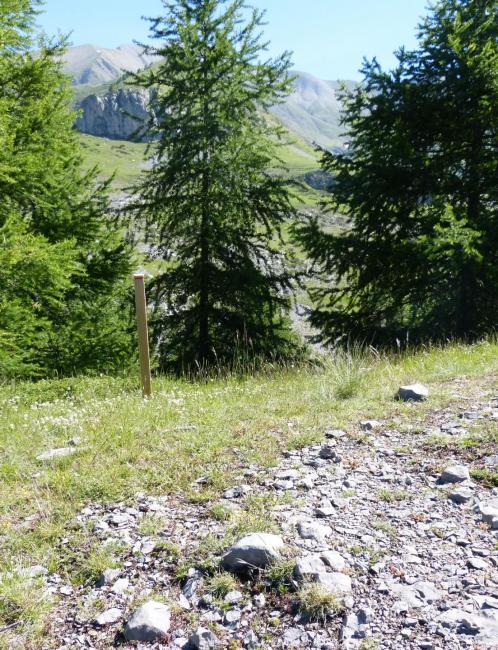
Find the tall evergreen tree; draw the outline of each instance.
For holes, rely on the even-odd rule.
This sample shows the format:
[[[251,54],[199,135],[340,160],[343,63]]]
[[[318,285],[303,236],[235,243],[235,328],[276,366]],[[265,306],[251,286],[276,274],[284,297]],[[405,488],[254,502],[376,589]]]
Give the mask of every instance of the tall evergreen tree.
[[[289,55],[261,61],[267,45],[261,41],[262,14],[254,9],[246,22],[244,16],[245,0],[163,0],[165,15],[151,21],[152,37],[162,42],[155,47],[146,47],[147,52],[160,57],[160,63],[134,78],[132,82],[153,90],[155,110],[148,127],[153,141],[149,150],[151,166],[138,187],[133,209],[145,223],[148,242],[166,267],[151,283],[155,299],[153,325],[163,367],[200,367],[216,361],[229,362],[247,345],[255,355],[287,354],[294,342],[286,321],[291,283],[279,242],[280,227],[293,213],[288,189],[283,178],[268,171],[275,163],[281,130],[270,122],[264,112],[272,104],[279,102],[290,90]]]
[[[332,342],[345,335],[358,339],[387,343],[409,337],[413,340],[453,337],[474,337],[497,326],[498,314],[498,8],[496,0],[439,0],[419,29],[419,49],[397,52],[398,65],[392,72],[384,72],[375,60],[364,64],[362,85],[346,95],[343,122],[349,141],[349,151],[336,155],[324,151],[322,167],[336,175],[328,209],[347,212],[351,226],[339,234],[324,233],[316,219],[299,228],[298,236],[325,281],[314,293],[315,305],[310,321],[321,331],[320,339]]]
[[[8,284],[0,286],[0,298],[3,304],[14,296],[13,304],[23,304],[22,311],[31,310],[33,326],[24,330],[37,335],[24,338],[16,325],[18,318],[3,319],[4,339],[16,340],[13,350],[29,350],[29,367],[39,374],[73,372],[85,369],[109,369],[121,365],[130,352],[129,318],[124,305],[124,283],[130,271],[130,254],[109,218],[108,184],[97,182],[97,170],[83,172],[83,161],[78,136],[73,129],[72,92],[69,79],[62,72],[63,42],[36,42],[33,25],[39,3],[31,0],[0,0],[0,227],[5,234],[1,252],[5,268],[17,268],[19,251],[29,251],[26,270],[52,269],[53,279],[40,282],[34,277],[29,282],[26,273],[11,275]],[[9,363],[11,375],[16,365],[13,356]]]

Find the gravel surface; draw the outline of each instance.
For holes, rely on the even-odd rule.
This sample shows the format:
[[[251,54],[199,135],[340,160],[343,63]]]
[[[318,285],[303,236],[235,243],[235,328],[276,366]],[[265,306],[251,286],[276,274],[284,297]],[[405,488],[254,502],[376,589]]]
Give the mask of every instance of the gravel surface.
[[[442,648],[446,650],[498,648],[498,490],[471,480],[467,458],[458,452],[436,452],[427,445],[429,437],[443,432],[458,440],[472,423],[483,421],[498,425],[498,398],[491,394],[476,400],[463,400],[464,407],[433,411],[424,426],[407,434],[396,429],[396,422],[364,421],[352,424],[348,431],[324,431],[324,444],[285,453],[279,466],[269,471],[254,467],[241,468],[240,479],[216,505],[224,512],[243,513],[246,501],[255,495],[273,498],[271,510],[267,512],[268,530],[248,530],[222,547],[230,522],[213,519],[213,503],[191,503],[176,495],[163,496],[138,494],[128,503],[86,506],[71,525],[90,528],[103,545],[117,543],[123,566],[106,571],[97,582],[74,588],[56,574],[45,575],[47,587],[61,598],[52,619],[50,633],[60,648],[231,648],[299,648],[389,650]],[[267,569],[254,569],[244,576],[235,576],[227,594],[210,594],[209,584],[226,551],[249,533],[279,533],[286,547],[271,537],[272,551],[283,571],[279,584]],[[153,629],[164,629],[164,635],[149,642],[127,642],[123,630],[142,605],[159,600],[164,603],[167,621],[153,621]],[[336,595],[338,606],[321,620],[312,620],[302,601],[302,584],[317,583],[324,592]],[[154,516],[162,522],[159,534],[144,534],[144,523]],[[481,459],[483,464],[497,470],[498,454]],[[213,539],[221,544],[211,553],[205,553]],[[247,538],[242,546],[248,558]]]

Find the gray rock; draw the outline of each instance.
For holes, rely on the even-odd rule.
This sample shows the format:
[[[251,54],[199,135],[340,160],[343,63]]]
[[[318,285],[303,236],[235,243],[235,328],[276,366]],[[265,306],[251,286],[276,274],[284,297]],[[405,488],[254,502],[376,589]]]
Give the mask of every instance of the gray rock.
[[[189,643],[190,647],[194,650],[210,650],[217,647],[221,647],[217,638],[211,630],[205,628],[199,627],[191,636],[189,639]]]
[[[481,502],[478,505],[478,511],[482,518],[482,521],[490,526],[492,530],[498,530],[498,499],[495,499],[487,501]]]
[[[418,581],[411,585],[402,584],[391,581],[389,587],[391,593],[399,598],[399,602],[396,604],[395,609],[400,612],[413,608],[419,608],[437,601],[441,599],[442,595],[434,586],[433,584],[427,581]]]
[[[45,462],[55,459],[67,457],[76,454],[78,450],[74,447],[68,447],[66,448],[59,448],[50,450],[39,455],[36,458],[38,461]]]
[[[286,630],[284,634],[283,639],[284,647],[291,648],[303,648],[302,639],[304,632],[301,628],[291,627]]]
[[[488,644],[494,648],[498,643],[498,622],[485,616],[480,613],[470,613],[456,608],[452,608],[438,616],[437,620],[443,627],[451,630],[460,635],[467,635],[472,637],[473,641]]]
[[[360,423],[360,426],[363,431],[370,431],[375,429],[381,426],[379,421],[374,420],[365,420]]]
[[[298,559],[294,568],[294,574],[297,579],[306,579],[315,578],[321,573],[326,571],[326,567],[319,554],[313,554],[298,558]]]
[[[224,495],[223,495],[225,499],[236,499],[241,498],[244,494],[244,490],[240,487],[236,487],[225,490]]]
[[[240,622],[241,616],[241,611],[237,609],[233,609],[226,612],[224,619],[224,624],[232,628],[236,628]]]
[[[266,603],[266,598],[264,594],[260,593],[253,597],[254,606],[259,609],[263,609],[265,607]]]
[[[330,592],[336,595],[349,595],[352,591],[352,585],[351,578],[345,574],[337,572],[330,573],[321,573],[316,576],[316,582]]]
[[[469,471],[467,467],[462,465],[453,465],[445,468],[438,480],[438,484],[443,485],[443,484],[458,483],[470,480],[470,476]]]
[[[101,96],[97,95],[89,95],[80,102],[78,106],[81,112],[76,121],[76,126],[81,132],[100,137],[123,140],[130,139],[137,131],[141,121],[148,118],[151,110],[150,106],[152,94],[148,89],[120,89]]]
[[[300,536],[304,539],[313,539],[319,542],[323,543],[326,539],[332,532],[332,530],[329,526],[325,526],[317,523],[311,522],[299,522],[297,526],[298,532]]]
[[[183,595],[187,598],[192,598],[195,594],[199,586],[203,576],[201,572],[193,568],[189,570],[187,579],[182,589]]]
[[[321,553],[320,556],[323,562],[335,572],[339,572],[343,571],[346,567],[346,563],[344,559],[338,552],[332,550],[328,550]]]
[[[255,631],[250,630],[246,635],[244,638],[244,647],[252,650],[253,649],[257,649],[259,646],[259,640],[257,636],[254,632]]]
[[[321,446],[319,457],[326,460],[332,460],[335,462],[340,462],[341,458],[338,455],[334,445],[328,443]]]
[[[112,584],[121,576],[122,570],[120,569],[106,569],[97,581],[96,586],[100,588],[104,586],[108,586]]]
[[[189,601],[185,596],[183,593],[180,593],[178,600],[180,607],[186,611],[190,611],[192,607]]]
[[[467,503],[473,499],[473,493],[471,489],[467,487],[462,487],[451,492],[448,496],[450,500],[459,505]]]
[[[498,455],[492,455],[486,457],[482,459],[483,462],[486,466],[494,469],[498,469]]]
[[[241,600],[243,596],[242,592],[236,590],[228,592],[224,598],[224,601],[229,604],[233,605],[237,603]]]
[[[122,595],[123,594],[128,590],[130,585],[129,580],[128,578],[119,578],[114,584],[111,589],[112,592],[118,595]]]
[[[467,562],[467,566],[472,569],[477,570],[485,570],[489,568],[489,566],[487,562],[480,558],[470,558]]]
[[[397,398],[402,401],[413,401],[418,402],[427,400],[429,393],[428,388],[421,384],[417,384],[401,386],[397,394]]]
[[[170,628],[171,620],[171,615],[170,608],[162,603],[154,601],[149,601],[136,610],[126,624],[124,631],[125,638],[129,641],[139,641],[152,642],[164,640]]]
[[[119,621],[122,617],[123,613],[121,609],[117,608],[112,608],[107,610],[101,614],[96,618],[96,624],[102,627],[113,624]]]
[[[25,570],[25,574],[30,578],[35,579],[33,578],[38,578],[42,576],[46,576],[50,573],[47,568],[41,565],[34,565],[29,567]]]
[[[280,536],[266,533],[252,533],[239,540],[236,544],[232,546],[222,559],[222,566],[227,570],[237,572],[246,572],[252,569],[263,568],[276,561],[280,558],[280,553],[284,546],[284,542]]]
[[[303,489],[309,490],[313,489],[314,483],[311,477],[304,477],[303,479],[299,480],[298,484],[297,482],[298,487],[305,488]]]
[[[345,650],[358,648],[357,639],[365,638],[366,634],[365,629],[371,614],[370,610],[362,609],[355,613],[348,614],[344,616],[341,632],[341,639]]]

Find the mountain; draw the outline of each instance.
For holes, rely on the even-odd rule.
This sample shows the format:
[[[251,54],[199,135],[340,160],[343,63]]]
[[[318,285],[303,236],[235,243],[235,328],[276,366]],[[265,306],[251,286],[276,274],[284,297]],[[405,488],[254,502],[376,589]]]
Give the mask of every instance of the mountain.
[[[295,71],[296,79],[293,93],[287,98],[285,102],[272,108],[271,111],[290,131],[294,132],[309,142],[315,142],[324,147],[332,147],[341,143],[341,128],[339,124],[341,107],[339,95],[341,84],[337,81],[328,81],[322,80],[308,73]],[[356,82],[349,81],[345,83],[347,87],[352,88]]]
[[[154,62],[154,57],[148,56],[142,53],[142,48],[133,44],[125,44],[115,48],[105,48],[94,45],[87,44],[67,49],[64,61],[64,69],[66,73],[73,77],[73,84],[77,86],[81,84],[95,86],[111,82],[123,75],[127,71],[135,72]]]
[[[65,61],[65,69],[74,79],[76,102],[82,113],[76,125],[83,133],[116,139],[128,139],[136,129],[136,124],[127,117],[129,113],[142,117],[147,109],[147,97],[139,89],[127,88],[121,83],[110,85],[121,78],[124,70],[135,71],[153,63],[154,58],[142,55],[140,47],[133,45],[123,45],[116,49],[98,48],[90,44],[68,49]],[[316,143],[325,148],[330,148],[341,145],[341,130],[339,123],[341,105],[339,96],[340,86],[339,81],[325,81],[305,72],[295,72],[296,78],[294,92],[281,104],[274,107],[270,110],[286,128],[309,143]],[[351,88],[355,83],[350,81],[345,84]]]

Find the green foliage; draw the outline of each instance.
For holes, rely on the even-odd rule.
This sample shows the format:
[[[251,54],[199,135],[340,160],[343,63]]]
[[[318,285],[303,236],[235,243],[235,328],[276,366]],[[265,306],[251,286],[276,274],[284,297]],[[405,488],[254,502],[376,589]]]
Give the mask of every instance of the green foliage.
[[[300,611],[312,620],[325,623],[328,618],[341,612],[345,607],[338,596],[318,583],[310,583],[301,588],[298,595],[299,607]]]
[[[51,245],[45,237],[28,232],[26,224],[19,218],[9,216],[0,229],[0,377],[36,374],[39,370],[41,360],[48,346],[51,333],[51,323],[45,314],[50,309],[55,310],[60,309],[63,304],[64,293],[71,287],[70,277],[76,275],[80,268],[76,260],[76,256],[72,242],[68,240]]]
[[[498,12],[495,0],[439,0],[419,29],[419,49],[397,52],[398,64],[392,72],[384,72],[375,60],[363,64],[364,84],[346,93],[343,126],[350,140],[348,151],[337,155],[323,152],[323,168],[335,175],[329,208],[346,211],[351,227],[339,233],[325,233],[315,219],[297,230],[299,238],[326,282],[312,292],[315,303],[310,322],[321,331],[319,339],[331,343],[343,336],[393,345],[397,341],[476,337],[495,328],[498,316],[498,185],[496,181],[498,157]]]
[[[258,34],[263,16],[255,10],[245,24],[243,16],[243,0],[164,0],[165,16],[152,20],[152,37],[162,41],[157,47],[146,47],[147,52],[161,57],[161,64],[132,77],[132,83],[154,90],[155,115],[147,126],[153,139],[148,153],[152,165],[136,188],[133,212],[142,220],[155,256],[165,261],[165,269],[149,284],[156,303],[152,323],[162,368],[190,369],[219,364],[239,363],[240,358],[292,355],[296,345],[287,315],[292,284],[280,238],[280,227],[294,212],[286,179],[268,169],[275,168],[279,140],[284,132],[265,117],[264,110],[284,97],[291,89],[288,54],[262,63],[265,47]]]
[[[229,592],[237,590],[238,586],[239,586],[237,581],[231,574],[222,572],[224,573],[217,573],[210,578],[207,587],[209,593],[218,598],[224,598]]]
[[[0,339],[3,343],[0,364],[0,377],[36,376],[57,373],[71,373],[85,369],[107,370],[121,365],[131,349],[123,281],[130,269],[130,255],[121,237],[111,226],[107,184],[97,184],[97,170],[83,172],[81,152],[77,135],[73,130],[74,114],[70,108],[72,93],[69,80],[63,75],[61,67],[64,42],[36,42],[33,33],[33,22],[38,2],[0,0],[0,197],[0,214],[2,275],[5,279],[0,288],[1,317]]]

